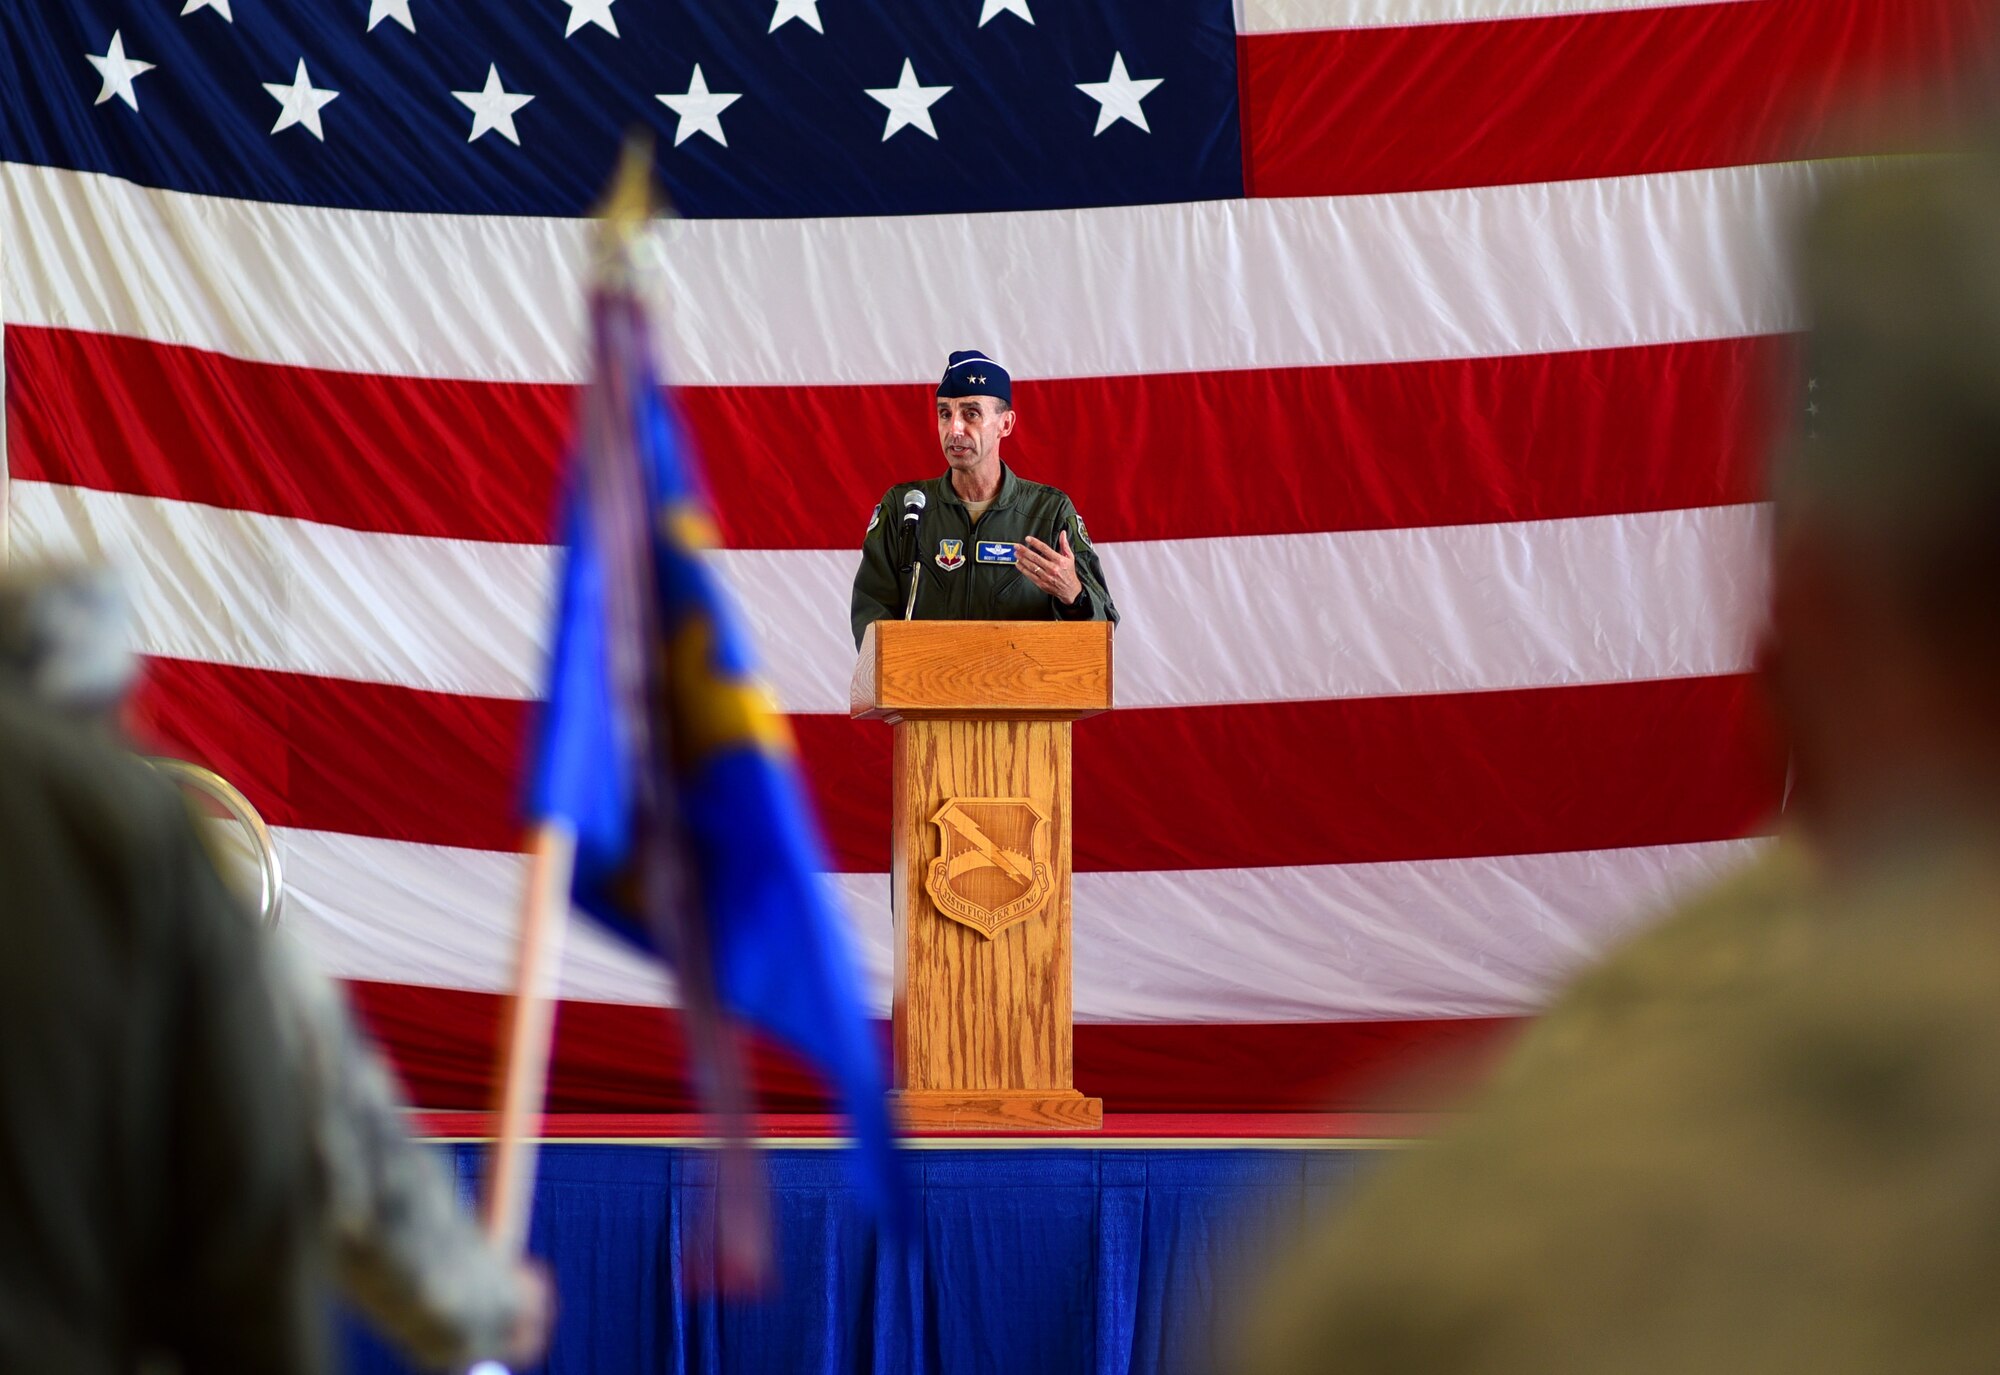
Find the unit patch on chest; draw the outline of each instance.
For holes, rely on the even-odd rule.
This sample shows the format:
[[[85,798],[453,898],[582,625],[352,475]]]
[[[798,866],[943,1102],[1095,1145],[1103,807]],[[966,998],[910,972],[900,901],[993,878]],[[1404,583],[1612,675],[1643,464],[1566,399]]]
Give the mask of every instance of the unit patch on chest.
[[[978,563],[1013,565],[1017,563],[1017,545],[1007,542],[979,542],[976,546],[975,558]]]
[[[963,552],[964,540],[955,538],[940,539],[938,551],[934,560],[938,567],[946,571],[956,570],[966,562]]]

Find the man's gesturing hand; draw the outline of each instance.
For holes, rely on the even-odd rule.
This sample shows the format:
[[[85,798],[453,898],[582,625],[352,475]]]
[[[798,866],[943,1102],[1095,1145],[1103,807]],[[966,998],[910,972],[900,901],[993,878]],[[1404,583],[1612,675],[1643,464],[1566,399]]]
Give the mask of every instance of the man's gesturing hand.
[[[1032,536],[1018,547],[1017,563],[1021,571],[1039,588],[1067,606],[1073,604],[1082,591],[1082,584],[1075,570],[1075,559],[1070,549],[1067,531],[1059,531],[1059,550]]]

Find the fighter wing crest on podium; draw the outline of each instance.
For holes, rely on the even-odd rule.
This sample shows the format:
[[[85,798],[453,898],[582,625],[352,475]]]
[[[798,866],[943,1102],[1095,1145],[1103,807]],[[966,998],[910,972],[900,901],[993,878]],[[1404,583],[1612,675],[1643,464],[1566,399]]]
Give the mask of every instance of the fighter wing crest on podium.
[[[1055,886],[1048,856],[1048,817],[1043,808],[1028,798],[950,798],[931,818],[940,830],[940,856],[930,863],[924,888],[941,913],[990,939],[1003,929],[1032,915],[1047,902]]]

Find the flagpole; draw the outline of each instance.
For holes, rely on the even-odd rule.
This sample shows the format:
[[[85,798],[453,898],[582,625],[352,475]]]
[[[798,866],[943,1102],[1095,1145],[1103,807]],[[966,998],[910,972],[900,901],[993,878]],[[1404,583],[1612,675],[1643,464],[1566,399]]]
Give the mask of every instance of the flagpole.
[[[537,1157],[537,1128],[544,1103],[554,1020],[554,994],[568,917],[576,854],[576,832],[564,823],[544,819],[531,832],[515,983],[503,1034],[501,1072],[484,1205],[488,1236],[508,1255],[525,1253]],[[653,155],[650,135],[642,131],[627,137],[610,191],[598,211],[597,278],[600,283],[629,279],[633,244],[651,220],[655,202],[651,170]]]
[[[484,1199],[486,1232],[505,1255],[518,1256],[525,1252],[537,1155],[538,1134],[551,1052],[556,984],[569,912],[576,843],[573,830],[561,823],[543,822],[531,834],[514,986],[503,1031],[500,1088]]]

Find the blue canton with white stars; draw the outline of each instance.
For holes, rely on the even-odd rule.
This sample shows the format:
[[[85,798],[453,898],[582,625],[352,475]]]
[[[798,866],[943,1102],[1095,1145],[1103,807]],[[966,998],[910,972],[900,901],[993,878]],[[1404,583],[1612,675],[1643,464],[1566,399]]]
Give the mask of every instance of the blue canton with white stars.
[[[23,0],[0,8],[0,159],[118,175],[149,186],[250,199],[375,210],[565,216],[586,213],[604,184],[624,134],[638,125],[655,131],[660,175],[683,216],[751,218],[989,211],[1204,200],[1243,195],[1231,0],[639,0]]]

